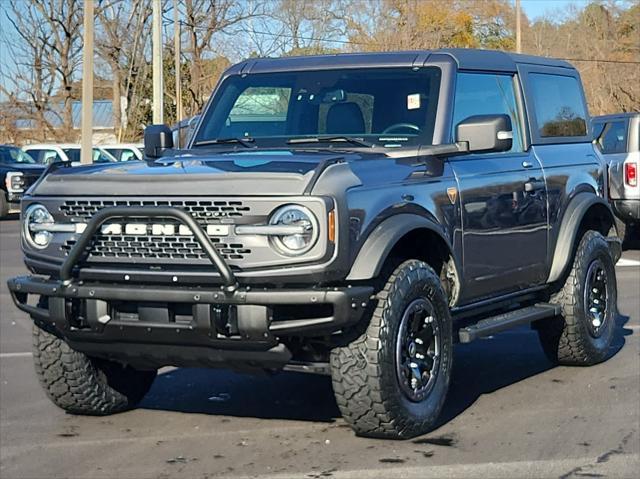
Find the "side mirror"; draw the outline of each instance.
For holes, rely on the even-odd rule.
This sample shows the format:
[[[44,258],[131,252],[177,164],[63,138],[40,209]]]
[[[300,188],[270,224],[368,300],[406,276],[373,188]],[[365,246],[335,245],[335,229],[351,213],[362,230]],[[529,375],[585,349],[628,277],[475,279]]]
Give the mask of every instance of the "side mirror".
[[[162,156],[162,152],[173,147],[173,138],[171,129],[165,125],[149,125],[144,132],[144,156],[147,158],[158,158]]]
[[[456,130],[456,142],[467,142],[469,152],[501,152],[508,151],[512,148],[513,138],[512,124],[509,116],[504,114],[497,115],[479,115],[468,117],[457,125]]]

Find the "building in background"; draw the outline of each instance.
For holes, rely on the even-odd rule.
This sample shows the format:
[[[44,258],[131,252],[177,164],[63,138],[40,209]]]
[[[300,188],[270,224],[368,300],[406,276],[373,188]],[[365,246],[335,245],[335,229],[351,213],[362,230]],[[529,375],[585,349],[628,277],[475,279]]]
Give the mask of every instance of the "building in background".
[[[66,136],[70,142],[78,142],[80,138],[81,112],[81,101],[73,101],[71,110],[72,116],[72,131],[62,131],[64,127],[63,116],[63,101],[48,103],[45,110],[39,112],[34,104],[27,102],[21,102],[17,107],[15,103],[8,103],[0,104],[0,143],[26,144],[48,142],[57,142],[62,135]],[[111,100],[95,100],[93,104],[93,144],[113,143],[117,142],[112,104]]]

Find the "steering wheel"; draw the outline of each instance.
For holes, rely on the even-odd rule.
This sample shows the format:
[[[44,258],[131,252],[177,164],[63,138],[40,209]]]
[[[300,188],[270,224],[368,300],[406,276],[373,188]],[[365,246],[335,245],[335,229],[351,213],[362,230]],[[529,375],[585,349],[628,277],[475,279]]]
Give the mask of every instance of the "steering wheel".
[[[409,123],[396,123],[386,128],[382,133],[383,134],[389,134],[393,132],[395,130],[404,129],[408,129],[413,130],[417,133],[421,132],[420,128],[417,125]]]

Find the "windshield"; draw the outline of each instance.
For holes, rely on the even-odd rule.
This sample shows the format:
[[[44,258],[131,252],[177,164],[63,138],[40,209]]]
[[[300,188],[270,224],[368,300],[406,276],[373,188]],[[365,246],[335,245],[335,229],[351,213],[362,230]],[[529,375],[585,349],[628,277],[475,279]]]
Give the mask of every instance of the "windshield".
[[[7,164],[36,164],[35,160],[28,154],[16,147],[0,147],[0,162]]]
[[[317,139],[328,142],[332,139],[356,139],[364,141],[359,145],[353,142],[349,146],[364,146],[370,144],[386,147],[395,147],[419,144],[428,145],[432,142],[441,72],[438,68],[428,67],[415,71],[411,68],[359,69],[270,73],[233,76],[224,81],[206,113],[194,141],[194,146],[209,145],[215,140],[250,139],[258,146],[283,146],[292,140]]]

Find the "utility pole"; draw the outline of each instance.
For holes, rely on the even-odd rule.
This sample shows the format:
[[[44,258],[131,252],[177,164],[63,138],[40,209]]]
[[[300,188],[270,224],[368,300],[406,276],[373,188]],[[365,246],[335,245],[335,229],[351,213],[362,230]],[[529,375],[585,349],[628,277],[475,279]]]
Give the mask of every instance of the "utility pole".
[[[153,82],[153,124],[163,124],[163,60],[162,55],[163,51],[162,38],[162,9],[161,0],[153,0],[152,21],[152,30]]]
[[[516,10],[516,53],[522,53],[521,44],[521,4],[520,0],[515,0]]]
[[[93,125],[93,79],[94,73],[93,69],[94,43],[94,4],[93,0],[85,0],[84,4],[83,19],[84,32],[83,53],[82,102],[81,125],[81,164],[91,164],[93,161],[93,147],[92,143]]]
[[[181,64],[180,60],[181,52],[181,31],[178,6],[178,0],[174,0],[174,44],[175,66],[175,83],[176,105],[176,121],[178,126],[183,117],[182,104],[181,73]]]

